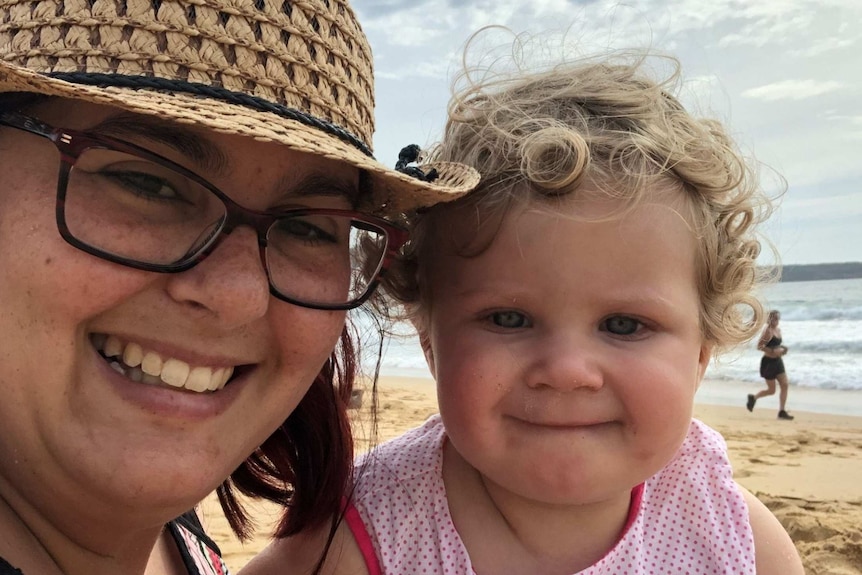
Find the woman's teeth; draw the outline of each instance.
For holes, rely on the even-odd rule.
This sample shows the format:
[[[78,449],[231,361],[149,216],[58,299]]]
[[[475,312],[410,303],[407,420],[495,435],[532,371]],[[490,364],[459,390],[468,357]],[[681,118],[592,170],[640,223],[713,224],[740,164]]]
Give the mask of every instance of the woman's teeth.
[[[223,367],[193,366],[183,361],[173,358],[166,358],[152,351],[145,350],[137,343],[124,343],[115,336],[100,336],[93,337],[93,343],[107,359],[115,358],[109,365],[116,371],[137,382],[155,385],[164,383],[170,386],[197,392],[216,391],[223,388],[234,372],[234,367]]]

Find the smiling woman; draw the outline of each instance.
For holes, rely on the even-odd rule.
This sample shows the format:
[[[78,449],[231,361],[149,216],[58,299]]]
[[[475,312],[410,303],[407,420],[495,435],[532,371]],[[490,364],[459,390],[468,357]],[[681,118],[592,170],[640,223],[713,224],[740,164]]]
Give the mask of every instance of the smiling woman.
[[[456,164],[435,165],[437,179],[430,183],[386,168],[372,159],[368,142],[373,131],[371,54],[349,5],[341,1],[193,3],[96,1],[92,3],[48,2],[37,7],[5,4],[0,11],[0,313],[0,574],[167,574],[225,572],[216,547],[202,531],[193,507],[215,488],[235,532],[245,536],[251,527],[234,494],[238,491],[290,505],[278,532],[288,534],[337,516],[350,474],[352,444],[345,413],[357,359],[344,312],[367,302],[405,237],[386,217],[462,194],[477,182],[475,171]]]

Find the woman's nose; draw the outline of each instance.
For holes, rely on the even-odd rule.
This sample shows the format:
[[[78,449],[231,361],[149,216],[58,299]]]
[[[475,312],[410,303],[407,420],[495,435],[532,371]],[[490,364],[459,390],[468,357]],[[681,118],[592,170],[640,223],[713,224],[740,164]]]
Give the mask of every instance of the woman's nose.
[[[169,275],[167,291],[175,301],[210,312],[224,328],[240,326],[261,318],[266,314],[270,301],[269,280],[262,261],[256,232],[248,227],[241,227],[234,230],[222,240],[212,253],[193,268],[184,272]]]

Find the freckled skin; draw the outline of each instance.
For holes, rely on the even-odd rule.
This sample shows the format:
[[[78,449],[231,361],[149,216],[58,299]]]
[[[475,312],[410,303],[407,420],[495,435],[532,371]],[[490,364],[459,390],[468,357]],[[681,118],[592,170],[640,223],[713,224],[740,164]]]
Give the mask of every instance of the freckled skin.
[[[30,525],[49,525],[82,539],[80,544],[112,554],[118,537],[155,538],[165,521],[191,508],[225,478],[296,406],[332,351],[344,325],[345,313],[303,309],[271,297],[254,233],[242,228],[233,232],[209,258],[191,270],[178,274],[147,273],[100,260],[67,244],[58,234],[54,212],[57,166],[56,151],[48,141],[8,128],[0,128],[0,309],[0,422],[0,496]],[[103,362],[89,341],[91,333],[112,333],[253,365],[236,398],[219,413],[204,420],[186,421],[138,408],[119,394],[105,375]],[[357,170],[326,159],[288,151],[275,144],[201,132],[224,151],[230,169],[211,182],[250,209],[265,209],[288,191],[284,187],[311,173],[335,174],[350,182],[358,181]],[[54,124],[83,130],[115,112],[106,107],[54,100],[27,113]],[[349,208],[344,198],[330,198],[312,205]],[[99,526],[103,529],[80,530],[80,524]]]

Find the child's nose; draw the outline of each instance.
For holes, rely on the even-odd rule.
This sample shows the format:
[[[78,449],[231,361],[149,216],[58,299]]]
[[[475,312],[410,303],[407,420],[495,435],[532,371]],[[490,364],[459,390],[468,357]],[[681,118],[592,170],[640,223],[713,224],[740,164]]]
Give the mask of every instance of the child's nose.
[[[541,360],[535,363],[528,379],[528,384],[535,388],[546,387],[562,392],[568,392],[580,389],[597,390],[603,386],[603,376],[593,353],[589,351],[589,346],[575,338],[561,337],[542,346]]]

